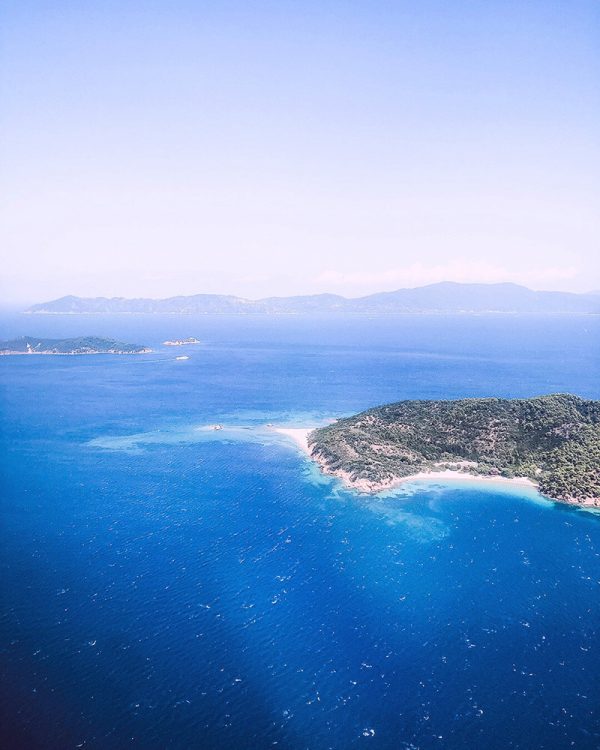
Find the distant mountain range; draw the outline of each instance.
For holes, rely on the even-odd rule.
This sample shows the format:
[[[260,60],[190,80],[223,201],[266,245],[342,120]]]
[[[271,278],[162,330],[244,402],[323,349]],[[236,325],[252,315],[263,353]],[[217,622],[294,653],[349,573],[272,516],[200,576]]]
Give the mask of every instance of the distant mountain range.
[[[279,314],[334,313],[385,314],[412,313],[481,313],[485,312],[516,313],[600,313],[600,293],[579,294],[566,292],[536,291],[511,283],[489,284],[463,284],[449,281],[421,287],[374,294],[357,298],[347,298],[333,294],[325,294],[285,297],[271,297],[255,300],[226,295],[204,294],[171,297],[166,299],[128,298],[87,298],[68,296],[49,302],[34,305],[24,312],[33,314],[89,314],[93,313],[178,314]]]

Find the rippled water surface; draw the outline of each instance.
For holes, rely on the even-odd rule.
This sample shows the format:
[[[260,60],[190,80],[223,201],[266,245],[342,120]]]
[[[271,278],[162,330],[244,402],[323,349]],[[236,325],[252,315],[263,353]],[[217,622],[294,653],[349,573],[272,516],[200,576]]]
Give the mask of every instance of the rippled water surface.
[[[0,320],[0,336],[99,334],[155,346],[155,354],[136,357],[0,357],[2,423],[1,628],[0,746],[10,748],[370,748],[523,748],[597,748],[600,744],[600,641],[600,516],[550,502],[529,490],[462,484],[417,484],[373,498],[357,497],[319,474],[292,444],[265,425],[309,426],[380,403],[401,399],[479,396],[529,396],[559,391],[600,398],[600,320],[592,317],[426,316],[368,319],[88,316],[6,316]],[[189,360],[175,360],[180,351],[159,346],[165,338],[197,335],[203,343],[186,351]]]

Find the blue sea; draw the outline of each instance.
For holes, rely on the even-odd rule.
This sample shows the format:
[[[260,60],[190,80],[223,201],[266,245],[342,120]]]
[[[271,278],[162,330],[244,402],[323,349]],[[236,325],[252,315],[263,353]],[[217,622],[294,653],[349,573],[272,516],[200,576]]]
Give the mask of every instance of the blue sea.
[[[2,432],[0,559],[1,625],[0,746],[9,750],[89,748],[307,749],[476,750],[596,748],[600,747],[600,515],[551,502],[529,489],[488,484],[413,484],[380,496],[359,496],[320,474],[292,442],[264,425],[308,427],[379,404],[407,398],[524,397],[559,391],[600,399],[600,316],[439,316],[351,317],[30,316],[6,314],[0,320],[0,337],[95,334],[153,346],[156,352],[141,356],[0,357]],[[202,343],[184,350],[160,346],[166,338],[197,336]]]

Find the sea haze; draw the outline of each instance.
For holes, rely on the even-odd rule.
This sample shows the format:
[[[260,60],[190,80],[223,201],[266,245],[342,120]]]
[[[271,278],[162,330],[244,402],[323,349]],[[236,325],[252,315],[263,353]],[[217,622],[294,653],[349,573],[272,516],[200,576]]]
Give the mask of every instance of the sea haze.
[[[319,294],[289,297],[274,297],[252,300],[226,295],[204,294],[172,297],[167,299],[86,298],[70,296],[32,306],[25,312],[62,314],[75,313],[134,313],[138,314],[181,313],[203,314],[212,313],[265,314],[347,313],[370,314],[425,313],[435,312],[447,314],[463,312],[561,313],[600,313],[600,295],[562,292],[534,291],[522,286],[510,283],[487,284],[443,282],[426,286],[373,294],[358,298],[347,298],[333,294]]]
[[[363,317],[132,316],[3,316],[0,337],[98,335],[153,347],[147,355],[1,357],[2,458],[0,746],[10,748],[281,748],[465,749],[597,748],[600,744],[599,515],[547,501],[528,489],[473,485],[416,484],[377,497],[358,497],[325,477],[288,441],[265,426],[311,426],[379,404],[405,398],[524,397],[559,391],[600,399],[600,316],[495,315]],[[196,335],[203,343],[183,349],[162,347],[163,340]]]

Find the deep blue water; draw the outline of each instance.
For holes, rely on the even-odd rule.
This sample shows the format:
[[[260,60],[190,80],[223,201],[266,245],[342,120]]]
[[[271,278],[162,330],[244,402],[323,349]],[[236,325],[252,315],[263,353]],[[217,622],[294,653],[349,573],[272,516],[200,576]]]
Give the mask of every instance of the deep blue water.
[[[600,319],[591,317],[427,316],[368,319],[88,316],[6,316],[0,320],[0,339],[17,334],[52,335],[99,334],[157,346],[164,338],[197,335],[204,343],[176,362],[182,351],[163,349],[142,357],[0,357],[2,428],[2,508],[0,538],[1,649],[0,746],[8,748],[340,748],[416,749],[597,748],[600,744],[600,599],[600,516],[543,500],[532,491],[475,485],[412,485],[395,494],[372,498],[358,497],[320,476],[292,445],[263,427],[266,423],[307,426],[384,402],[414,397],[527,396],[563,391],[600,399]],[[220,432],[197,429],[217,421],[226,427]]]

